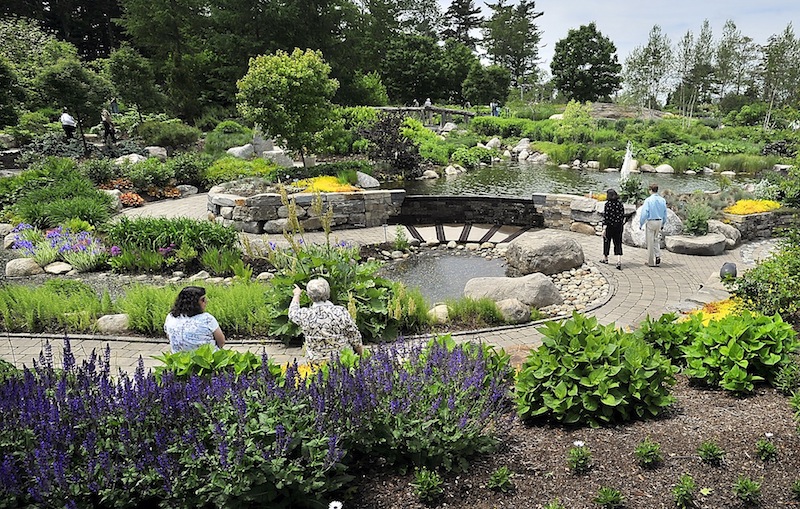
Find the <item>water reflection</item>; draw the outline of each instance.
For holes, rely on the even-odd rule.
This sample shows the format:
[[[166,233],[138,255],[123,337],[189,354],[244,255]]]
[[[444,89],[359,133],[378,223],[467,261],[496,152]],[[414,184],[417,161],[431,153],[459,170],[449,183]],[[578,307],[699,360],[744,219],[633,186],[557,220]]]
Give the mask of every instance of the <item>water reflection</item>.
[[[386,264],[381,270],[381,275],[389,279],[402,282],[409,287],[418,287],[431,305],[449,298],[458,298],[462,296],[465,285],[470,279],[478,277],[500,277],[505,276],[504,260],[499,259],[487,260],[479,256],[465,253],[460,253],[429,251],[431,252],[421,252],[407,259]]]
[[[581,195],[591,192],[600,192],[612,187],[619,188],[619,173],[590,170],[582,170],[564,169],[551,165],[520,164],[516,162],[501,162],[494,165],[472,170],[460,175],[444,176],[439,179],[383,184],[383,188],[403,188],[411,195],[481,195],[504,196],[529,196],[534,193],[560,193]],[[645,185],[656,182],[662,190],[669,189],[677,193],[690,193],[696,190],[714,191],[719,189],[719,175],[693,175],[648,173],[640,175]],[[734,181],[741,184],[753,181],[747,177],[735,177]]]

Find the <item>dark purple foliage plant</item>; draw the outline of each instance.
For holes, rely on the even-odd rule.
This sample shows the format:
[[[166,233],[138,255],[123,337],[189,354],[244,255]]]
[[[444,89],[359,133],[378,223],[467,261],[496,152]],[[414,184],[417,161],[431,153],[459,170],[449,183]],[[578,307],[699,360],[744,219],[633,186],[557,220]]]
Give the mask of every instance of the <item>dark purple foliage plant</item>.
[[[110,349],[77,365],[65,338],[63,369],[55,369],[48,344],[33,367],[0,381],[0,508],[25,507],[191,508],[204,507],[317,507],[352,479],[348,471],[377,461],[402,468],[425,465],[451,469],[464,468],[468,457],[491,447],[496,423],[513,415],[511,369],[505,354],[480,345],[457,345],[444,337],[427,345],[392,344],[361,358],[334,358],[314,374],[304,375],[295,363],[282,372],[265,355],[260,370],[240,376],[227,372],[177,377],[165,370],[160,382],[140,364],[133,376],[109,371]]]

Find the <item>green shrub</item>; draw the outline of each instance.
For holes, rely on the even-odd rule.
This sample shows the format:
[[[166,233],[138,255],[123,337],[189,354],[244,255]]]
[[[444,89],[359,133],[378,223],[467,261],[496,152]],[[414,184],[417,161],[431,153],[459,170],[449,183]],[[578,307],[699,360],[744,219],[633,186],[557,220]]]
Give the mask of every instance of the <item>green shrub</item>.
[[[111,159],[90,159],[85,161],[79,165],[79,170],[91,180],[95,184],[102,184],[120,176],[122,171],[120,166],[115,164]]]
[[[516,396],[518,411],[521,417],[527,419],[545,417],[567,424],[588,424],[593,427],[608,423],[658,415],[674,401],[667,388],[674,383],[675,367],[655,349],[640,338],[615,329],[613,324],[599,327],[596,318],[573,313],[572,318],[561,324],[549,322],[540,330],[544,335],[542,346],[531,352],[518,375]]]
[[[567,464],[570,470],[571,471],[576,474],[583,474],[589,471],[592,467],[592,455],[589,448],[581,443],[577,443],[575,447],[570,448],[568,452]]]
[[[476,329],[505,324],[505,319],[494,301],[487,298],[474,299],[469,297],[463,297],[458,299],[446,299],[446,303],[448,311],[448,322],[460,324]]]
[[[775,387],[782,393],[789,396],[800,388],[800,360],[797,355],[791,357],[791,360],[782,367],[777,376],[775,382]]]
[[[761,484],[746,477],[740,476],[734,484],[733,489],[733,494],[741,501],[748,504],[755,504],[759,502],[761,491]]]
[[[756,446],[756,453],[759,458],[764,462],[775,461],[778,455],[777,447],[770,439],[762,438],[757,441]]]
[[[497,153],[493,150],[481,147],[472,147],[468,148],[459,148],[451,155],[451,160],[469,169],[476,168],[482,163],[491,164],[492,158]]]
[[[188,377],[192,375],[203,375],[222,372],[232,372],[237,376],[258,370],[262,365],[262,359],[251,352],[240,352],[229,349],[217,349],[214,345],[206,344],[194,350],[173,353],[167,352],[153,358],[165,364],[155,367],[154,372],[157,380],[161,380],[165,371],[173,373],[177,377]]]
[[[237,249],[225,248],[221,249],[214,247],[207,248],[200,256],[200,261],[203,267],[211,272],[214,276],[227,276],[232,274],[234,265],[238,262],[241,262],[241,252]]]
[[[719,447],[714,441],[705,441],[698,447],[697,451],[699,456],[704,463],[710,464],[716,466],[720,466],[724,460],[726,454],[724,450]]]
[[[231,120],[227,120],[220,123],[210,132],[205,137],[204,151],[209,154],[216,155],[221,154],[229,148],[237,146],[241,146],[253,142],[253,131],[237,122]]]
[[[719,171],[733,171],[737,173],[745,173],[754,174],[766,169],[770,169],[778,162],[778,158],[774,157],[766,157],[758,155],[748,154],[735,154],[722,157],[719,161]]]
[[[700,236],[708,233],[708,222],[714,214],[714,210],[709,206],[702,202],[693,201],[687,204],[686,209],[686,217],[683,223],[684,231],[691,235]]]
[[[415,494],[422,502],[432,502],[440,498],[443,494],[443,481],[440,475],[434,471],[423,467],[415,471],[414,480],[411,485],[414,489]]]
[[[773,385],[781,368],[791,360],[790,354],[798,349],[798,344],[795,331],[777,315],[770,317],[751,313],[747,309],[738,314],[731,315],[709,323],[695,338],[691,345],[685,348],[687,364],[685,372],[690,378],[737,393],[749,393],[753,391],[755,382],[764,381]]]
[[[638,444],[635,450],[635,455],[639,461],[640,465],[645,468],[654,468],[663,461],[663,455],[659,444],[650,440],[647,436],[643,441]]]
[[[594,499],[595,503],[605,508],[612,509],[619,509],[624,507],[624,498],[620,491],[609,487],[603,486],[598,490],[598,494]]]
[[[635,174],[634,173],[620,183],[620,200],[626,203],[638,205],[644,201],[648,194],[641,177]]]
[[[689,315],[688,319],[679,321],[679,316],[675,313],[665,313],[656,320],[651,319],[649,315],[645,319],[633,333],[656,348],[676,365],[684,365],[683,348],[691,344],[697,333],[703,328],[702,317],[698,314]]]
[[[491,474],[486,487],[494,491],[499,491],[505,493],[514,490],[514,484],[511,478],[513,474],[507,466],[500,467]]]
[[[202,178],[204,186],[208,188],[221,183],[235,180],[246,177],[259,177],[271,182],[275,181],[277,175],[280,170],[277,165],[262,158],[257,158],[251,161],[247,161],[233,157],[223,157],[212,164],[206,170]]]
[[[233,249],[237,244],[238,235],[236,231],[213,222],[183,218],[130,218],[124,217],[106,226],[106,245],[115,245],[125,249],[135,249],[153,251],[173,245],[176,251],[186,247],[192,247],[201,253],[208,249],[214,248],[221,249]]]
[[[177,148],[191,145],[197,141],[201,133],[198,129],[187,125],[178,120],[171,120],[167,121],[146,121],[136,127],[136,135],[142,138],[144,143],[148,145]]]
[[[94,330],[96,320],[100,316],[114,312],[111,302],[106,293],[100,299],[91,288],[80,282],[67,282],[60,280],[50,280],[41,286],[35,287],[20,285],[8,285],[0,286],[0,315],[3,330],[9,332],[90,332]]]
[[[209,155],[192,152],[178,153],[165,162],[165,173],[172,175],[177,183],[191,185],[201,188],[203,187],[203,176],[214,161],[213,157]]]
[[[693,478],[688,474],[683,474],[675,486],[672,491],[674,502],[679,509],[687,509],[695,507],[695,496],[696,484]]]
[[[123,172],[124,176],[130,179],[136,189],[143,193],[152,187],[158,188],[162,188],[172,183],[175,176],[171,167],[161,162],[158,158],[152,157],[138,163],[125,165]]]

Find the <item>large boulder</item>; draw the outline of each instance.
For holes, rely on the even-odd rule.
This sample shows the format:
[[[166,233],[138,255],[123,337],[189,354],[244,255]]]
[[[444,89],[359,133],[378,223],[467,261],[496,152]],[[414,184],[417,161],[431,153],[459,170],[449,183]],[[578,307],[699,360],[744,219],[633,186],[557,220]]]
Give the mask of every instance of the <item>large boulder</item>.
[[[671,252],[682,254],[701,256],[716,256],[721,254],[725,251],[726,243],[726,237],[718,233],[710,233],[702,236],[674,235],[666,238],[666,249]]]
[[[58,275],[65,274],[74,269],[70,264],[63,262],[57,261],[49,264],[44,267],[44,270],[46,273]]]
[[[563,299],[556,286],[549,277],[541,273],[535,273],[517,278],[501,277],[484,277],[474,278],[468,281],[464,290],[464,295],[475,299],[482,298],[488,298],[496,302],[503,301],[507,299],[515,299],[527,306],[539,309],[548,306],[562,303]]]
[[[524,234],[511,242],[506,252],[506,257],[509,265],[523,275],[534,273],[553,274],[579,267],[585,262],[583,250],[580,244],[567,236],[545,232],[539,232],[532,234]]]
[[[639,207],[630,221],[625,224],[623,230],[623,243],[630,246],[642,248],[646,248],[646,239],[644,227],[640,228],[639,223],[643,207]],[[662,231],[661,240],[661,248],[665,247],[665,236],[678,235],[683,232],[683,225],[682,221],[671,209],[667,209],[667,224]]]
[[[741,243],[742,236],[740,231],[733,226],[729,225],[717,220],[708,220],[708,233],[719,233],[726,237],[726,249],[733,249]]]
[[[380,182],[373,177],[365,173],[361,172],[357,172],[357,182],[358,186],[364,189],[380,187]]]
[[[14,225],[7,223],[0,223],[0,236],[5,236],[11,233],[15,227]]]
[[[449,313],[448,308],[446,304],[438,304],[431,309],[428,313],[434,323],[443,324],[447,322],[449,317]]]
[[[134,154],[129,154],[119,157],[114,160],[114,164],[118,165],[129,164],[136,164],[147,160],[147,157],[140,154],[132,153]]]
[[[502,145],[501,141],[498,137],[494,137],[486,143],[486,147],[490,149],[500,149]]]
[[[283,150],[278,147],[271,151],[265,151],[260,154],[265,159],[271,161],[276,164],[283,167],[290,168],[294,167],[294,163],[292,159]]]
[[[519,153],[524,150],[530,152],[531,148],[531,144],[530,139],[526,138],[522,138],[516,145],[512,150],[513,153]]]
[[[671,165],[667,164],[660,164],[662,165],[658,165],[655,169],[655,173],[671,174],[676,173],[674,169]]]
[[[111,206],[114,210],[118,211],[122,210],[123,206],[120,198],[122,194],[121,190],[115,189],[109,190],[101,190],[110,196],[111,196]]]
[[[237,158],[242,159],[251,159],[255,154],[254,146],[249,143],[242,146],[229,148],[226,152],[230,155]]]
[[[113,314],[111,315],[106,315],[102,316],[97,320],[96,325],[98,332],[106,334],[116,334],[128,332],[130,320],[128,314]]]
[[[20,277],[41,274],[45,271],[39,266],[33,258],[18,258],[10,260],[6,265],[5,272],[6,277]]]
[[[496,304],[504,319],[507,323],[516,324],[524,323],[530,321],[531,310],[529,306],[527,306],[515,298],[511,298],[496,302]]]
[[[148,146],[143,149],[148,152],[149,156],[158,158],[162,162],[167,160],[168,154],[166,148],[158,146]]]

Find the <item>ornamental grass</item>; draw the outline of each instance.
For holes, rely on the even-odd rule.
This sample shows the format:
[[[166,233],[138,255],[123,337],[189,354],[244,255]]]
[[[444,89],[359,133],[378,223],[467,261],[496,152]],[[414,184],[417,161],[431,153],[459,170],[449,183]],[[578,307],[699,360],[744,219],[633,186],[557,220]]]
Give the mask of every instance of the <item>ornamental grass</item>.
[[[734,204],[724,209],[724,212],[731,214],[744,215],[768,212],[778,209],[782,206],[779,202],[771,200],[753,200],[745,199],[743,200],[739,200]]]
[[[514,412],[509,397],[512,379],[507,355],[476,344],[457,345],[443,337],[426,345],[395,344],[373,349],[369,354],[347,362],[333,357],[324,369],[303,377],[295,363],[285,370],[260,369],[240,376],[227,372],[181,377],[163,371],[160,384],[152,372],[145,373],[142,361],[133,375],[111,376],[109,348],[100,359],[94,354],[78,366],[65,338],[63,369],[54,368],[49,344],[33,366],[0,382],[0,508],[22,507],[117,508],[150,507],[190,508],[201,507],[316,507],[354,479],[347,471],[379,463],[456,470],[466,468],[468,457],[491,449],[497,443],[491,432]],[[261,365],[270,363],[264,354]]]

